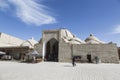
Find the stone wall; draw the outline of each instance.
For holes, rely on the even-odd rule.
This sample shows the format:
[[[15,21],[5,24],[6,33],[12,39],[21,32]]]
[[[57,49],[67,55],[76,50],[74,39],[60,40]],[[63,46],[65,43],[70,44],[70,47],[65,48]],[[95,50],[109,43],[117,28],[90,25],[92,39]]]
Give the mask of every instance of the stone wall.
[[[71,50],[71,45],[64,42],[60,43],[59,44],[59,62],[71,62],[71,58],[72,54],[71,52],[72,48]]]
[[[71,62],[72,55],[75,56],[81,56],[81,61],[84,62],[88,62],[87,55],[90,54],[91,56],[92,62],[96,61],[95,60],[96,55],[101,61],[103,63],[118,63],[119,61],[119,56],[118,58],[119,54],[118,56],[117,46],[114,44],[84,44],[78,45],[80,44],[75,44],[71,46],[71,44],[68,44],[63,42],[59,44],[59,61],[62,62]]]
[[[73,45],[73,54],[74,56],[78,56],[78,55],[82,57],[81,60],[85,61],[89,61],[87,59],[87,55],[90,54],[93,61],[95,60],[95,56],[99,57],[101,60],[101,62],[106,63],[118,63],[119,61],[118,53],[117,48],[118,47],[114,44],[83,44],[79,45]]]

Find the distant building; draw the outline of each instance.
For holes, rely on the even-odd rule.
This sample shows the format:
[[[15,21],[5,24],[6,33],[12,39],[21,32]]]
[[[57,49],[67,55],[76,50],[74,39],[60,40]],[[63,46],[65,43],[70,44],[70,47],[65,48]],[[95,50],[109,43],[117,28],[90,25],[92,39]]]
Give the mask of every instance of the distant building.
[[[90,34],[90,36],[83,41],[77,37],[75,36],[70,32],[66,29],[59,29],[57,30],[47,30],[43,31],[41,40],[40,40],[38,44],[35,45],[35,48],[40,54],[43,58],[43,60],[47,61],[51,61],[66,62],[71,62],[72,57],[80,58],[79,59],[79,61],[82,62],[94,62],[97,56],[98,59],[99,58],[100,61],[104,63],[118,63],[119,61],[118,49],[116,45],[117,44],[111,43],[106,43],[102,41],[101,41],[92,34]]]
[[[34,49],[34,45],[37,43],[39,43],[32,38],[33,39],[29,39],[25,41],[21,39],[14,37],[4,33],[0,33],[0,51],[2,51],[6,53],[6,55],[11,55],[13,59],[19,60],[22,59],[25,54],[30,50]],[[1,59],[1,55],[0,57]]]

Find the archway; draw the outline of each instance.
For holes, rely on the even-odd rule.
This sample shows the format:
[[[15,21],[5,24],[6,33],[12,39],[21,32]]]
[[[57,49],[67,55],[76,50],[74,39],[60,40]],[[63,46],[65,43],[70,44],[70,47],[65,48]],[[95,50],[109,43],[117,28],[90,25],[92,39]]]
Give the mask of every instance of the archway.
[[[54,38],[50,39],[46,44],[46,48],[45,59],[47,61],[56,61],[57,63],[58,59],[58,41]]]

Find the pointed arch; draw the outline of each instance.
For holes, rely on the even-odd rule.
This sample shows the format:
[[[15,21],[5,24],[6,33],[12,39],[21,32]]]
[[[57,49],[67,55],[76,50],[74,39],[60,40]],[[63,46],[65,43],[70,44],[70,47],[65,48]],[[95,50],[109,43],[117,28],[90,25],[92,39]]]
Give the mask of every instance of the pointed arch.
[[[45,57],[46,61],[58,61],[58,41],[54,38],[50,39],[46,44],[46,46]]]

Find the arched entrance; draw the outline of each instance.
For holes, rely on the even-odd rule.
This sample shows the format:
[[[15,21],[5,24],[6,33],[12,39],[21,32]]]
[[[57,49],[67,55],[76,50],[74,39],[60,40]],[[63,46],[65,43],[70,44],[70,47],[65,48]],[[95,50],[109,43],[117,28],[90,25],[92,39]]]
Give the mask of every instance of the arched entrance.
[[[47,61],[56,61],[57,63],[58,59],[58,41],[54,38],[50,39],[46,44],[46,48],[45,59]]]

